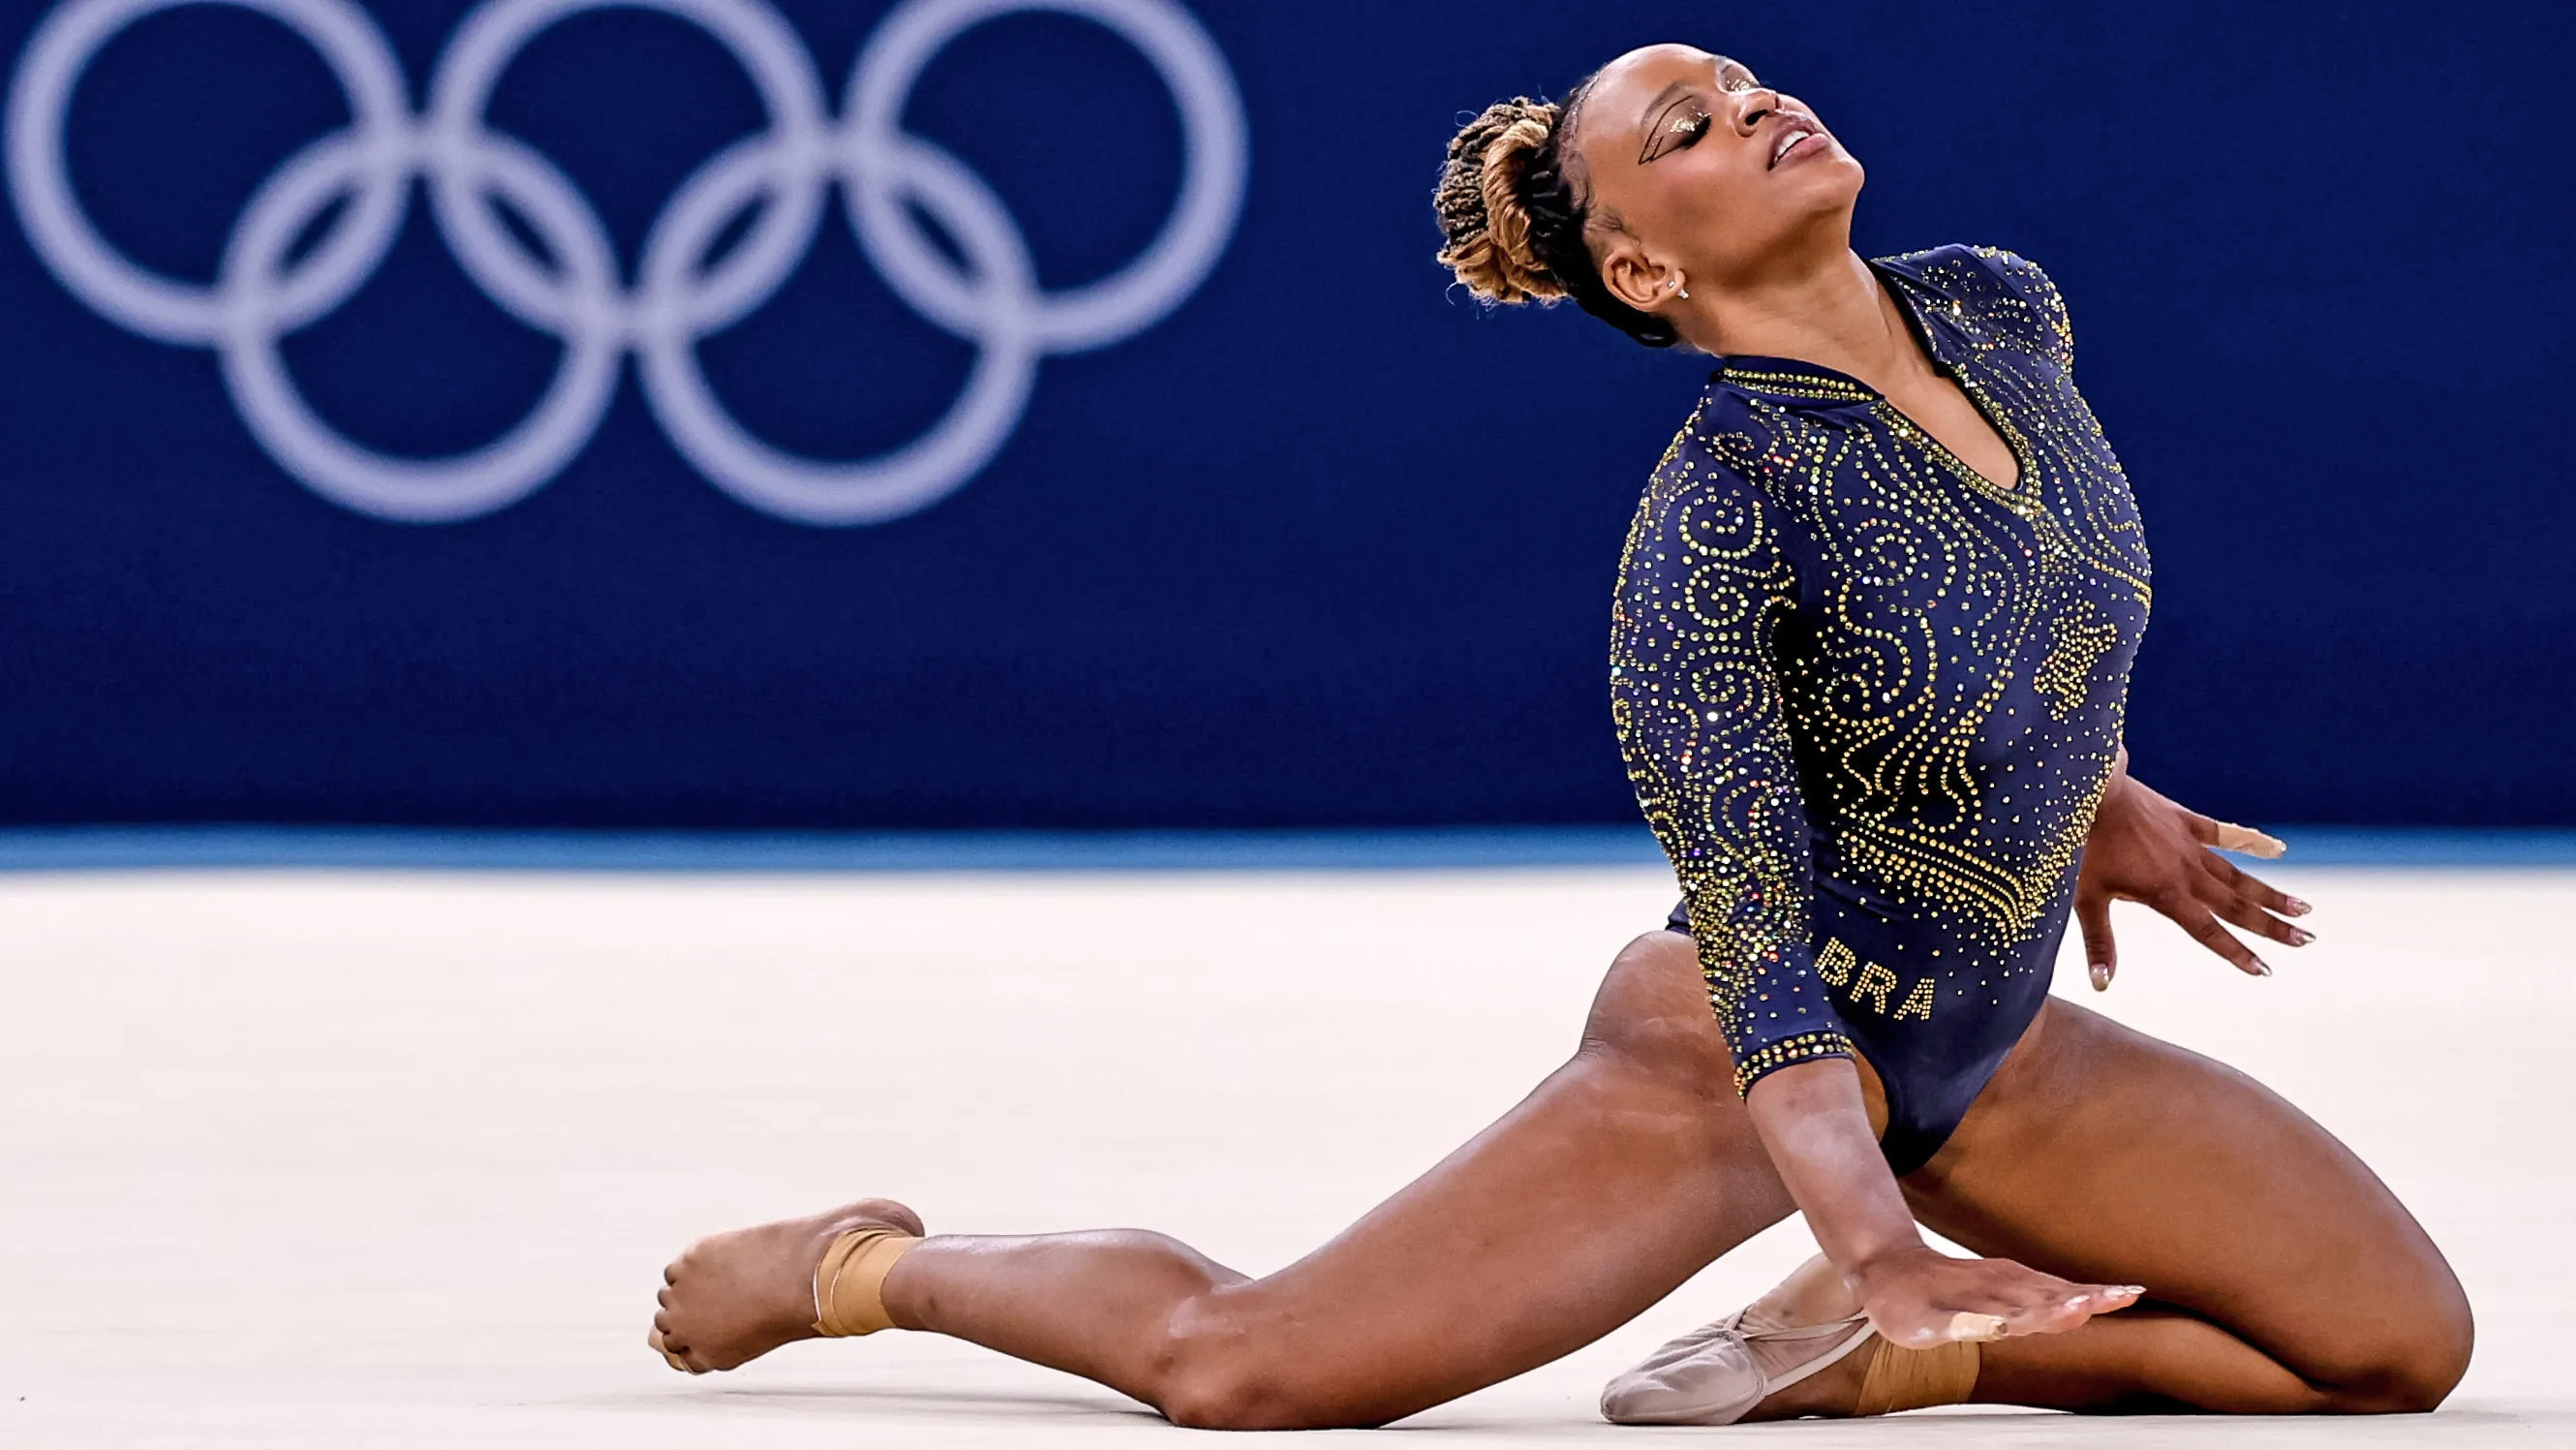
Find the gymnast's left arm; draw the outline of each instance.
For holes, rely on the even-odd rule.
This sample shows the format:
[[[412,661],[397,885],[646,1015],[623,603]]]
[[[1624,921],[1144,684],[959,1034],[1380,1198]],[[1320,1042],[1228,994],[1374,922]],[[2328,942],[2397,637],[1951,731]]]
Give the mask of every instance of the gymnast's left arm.
[[[2202,944],[2249,975],[2268,976],[2271,970],[2223,922],[2295,948],[2309,944],[2314,934],[2287,919],[2307,916],[2309,905],[2268,885],[2216,854],[2230,849],[2268,859],[2282,855],[2282,843],[2261,833],[2191,812],[2139,782],[2128,771],[2128,751],[2122,746],[2085,848],[2075,903],[2092,983],[2097,991],[2108,990],[2118,966],[2109,910],[2112,900],[2138,901],[2174,921]]]

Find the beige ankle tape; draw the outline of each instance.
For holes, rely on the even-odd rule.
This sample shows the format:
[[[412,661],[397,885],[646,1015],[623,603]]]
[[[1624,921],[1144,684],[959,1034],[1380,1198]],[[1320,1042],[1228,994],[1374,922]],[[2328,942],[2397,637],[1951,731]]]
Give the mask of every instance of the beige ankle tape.
[[[1855,1415],[1861,1417],[1879,1416],[1914,1409],[1966,1403],[1972,1393],[1981,1367],[1981,1346],[1975,1342],[1954,1340],[1928,1350],[1907,1350],[1882,1340],[1866,1372]]]
[[[893,1228],[873,1227],[844,1234],[832,1244],[815,1271],[816,1331],[826,1337],[858,1337],[894,1327],[883,1305],[882,1288],[893,1267],[922,1240]]]

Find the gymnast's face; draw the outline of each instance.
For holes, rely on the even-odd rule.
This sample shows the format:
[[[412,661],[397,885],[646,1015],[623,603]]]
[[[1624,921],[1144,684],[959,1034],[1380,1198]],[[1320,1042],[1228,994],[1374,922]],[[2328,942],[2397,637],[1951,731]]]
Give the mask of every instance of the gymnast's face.
[[[1682,290],[1718,292],[1810,265],[1818,247],[1848,248],[1849,217],[1863,181],[1863,169],[1801,101],[1763,86],[1748,68],[1733,59],[1684,45],[1657,45],[1626,54],[1601,72],[1579,105],[1574,143],[1587,171],[1594,240],[1604,280],[1616,295],[1641,310],[1670,311]]]

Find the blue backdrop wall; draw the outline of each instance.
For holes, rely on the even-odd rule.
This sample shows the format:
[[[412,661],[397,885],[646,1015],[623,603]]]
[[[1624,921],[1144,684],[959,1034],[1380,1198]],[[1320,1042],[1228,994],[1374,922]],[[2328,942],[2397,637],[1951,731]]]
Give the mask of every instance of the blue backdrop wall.
[[[1627,819],[1603,691],[1607,589],[1634,494],[1700,384],[1691,359],[1646,353],[1577,313],[1482,315],[1433,267],[1428,191],[1459,113],[1516,91],[1551,92],[1629,44],[1675,37],[1730,51],[1812,103],[1870,169],[1862,244],[1997,243],[2041,261],[2071,299],[2082,382],[2130,466],[2158,558],[2158,614],[2136,677],[2132,742],[2141,774],[2196,805],[2267,820],[2576,823],[2560,747],[2576,653],[2576,504],[2564,447],[2570,378],[2568,85],[2576,11],[2556,0],[2070,3],[1195,4],[1092,1],[1095,18],[995,4],[698,1],[665,14],[614,8],[508,34],[549,7],[390,0],[182,6],[117,27],[117,6],[0,0],[0,48],[13,68],[10,218],[0,228],[0,819],[815,827],[1387,824]],[[1193,195],[1170,266],[1085,311],[1077,287],[1126,268]],[[432,126],[433,78],[470,91],[477,35],[489,103]],[[863,51],[883,67],[870,131],[842,97]],[[820,101],[792,125],[767,116],[802,68]],[[869,247],[840,210],[858,193],[879,204]],[[878,471],[841,475],[794,461],[884,458]],[[468,201],[442,226],[428,175]]]

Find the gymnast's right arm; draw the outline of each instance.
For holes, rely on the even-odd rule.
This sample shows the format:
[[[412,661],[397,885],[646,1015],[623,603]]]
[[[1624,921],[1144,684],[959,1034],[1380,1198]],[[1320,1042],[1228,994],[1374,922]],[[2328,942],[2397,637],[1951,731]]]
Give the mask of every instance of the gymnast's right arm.
[[[1778,672],[1777,629],[1796,601],[1797,577],[1780,545],[1777,513],[1755,487],[1704,445],[1693,427],[1659,468],[1630,534],[1616,597],[1612,658],[1613,709],[1629,775],[1645,817],[1676,868],[1714,1008],[1737,1062],[1737,1082],[1770,1158],[1824,1250],[1892,1343],[1921,1348],[1950,1339],[2065,1330],[2133,1298],[2128,1292],[2072,1284],[2004,1260],[1954,1260],[1926,1246],[1875,1140],[1839,1016],[1813,967],[1810,926],[1811,848]]]
[[[1780,545],[1778,514],[1756,488],[1700,440],[1696,417],[1651,482],[1628,540],[1615,599],[1611,670],[1613,712],[1628,773],[1641,810],[1676,870],[1712,1004],[1735,1057],[1737,1091],[1748,1094],[1761,1079],[1792,1064],[1853,1054],[1837,1010],[1815,969],[1811,940],[1812,851],[1780,678],[1776,636],[1797,598],[1797,576]]]

